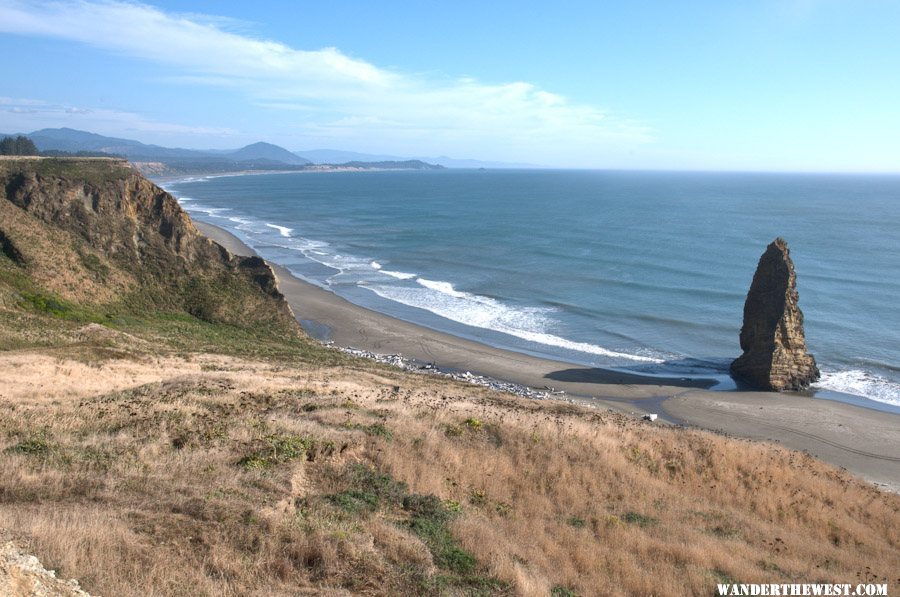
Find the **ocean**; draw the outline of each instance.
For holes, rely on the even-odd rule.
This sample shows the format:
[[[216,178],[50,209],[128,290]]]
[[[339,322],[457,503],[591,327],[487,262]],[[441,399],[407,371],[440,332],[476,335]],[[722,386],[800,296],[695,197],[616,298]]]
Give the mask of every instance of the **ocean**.
[[[777,235],[787,239],[795,265],[808,345],[823,373],[815,395],[900,412],[900,244],[900,176],[852,175],[535,170],[444,170],[438,171],[308,172],[189,178],[164,183],[192,217],[228,229],[269,260],[357,304],[422,325],[501,347],[586,365],[624,369],[647,374],[714,378],[722,391],[736,387],[726,370],[738,353],[743,303],[760,255]]]

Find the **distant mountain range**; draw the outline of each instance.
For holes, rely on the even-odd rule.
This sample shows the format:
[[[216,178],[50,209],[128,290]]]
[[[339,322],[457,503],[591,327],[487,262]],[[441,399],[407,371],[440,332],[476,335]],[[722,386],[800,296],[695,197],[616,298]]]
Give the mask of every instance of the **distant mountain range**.
[[[293,152],[274,144],[259,142],[234,150],[202,150],[165,147],[122,138],[111,137],[68,128],[56,128],[1,136],[16,136],[21,134],[30,138],[41,152],[97,152],[124,156],[148,174],[165,175],[193,172],[204,173],[246,170],[302,170],[314,165],[358,169],[428,169],[451,168],[513,168],[536,167],[532,165],[455,159],[444,156],[434,158],[381,155],[326,149]]]
[[[296,165],[309,164],[313,161],[293,153],[279,146],[273,144],[262,142],[257,142],[225,155],[232,159],[240,161],[247,160],[267,159],[275,161],[280,161],[289,164]]]
[[[458,159],[445,156],[432,157],[424,156],[405,157],[390,155],[372,154],[329,149],[316,149],[312,150],[298,150],[293,153],[317,164],[341,164],[354,161],[361,162],[403,161],[412,159],[439,165],[449,168],[541,168],[542,166],[531,164],[476,160],[472,159]]]
[[[54,150],[71,152],[86,151],[103,152],[113,154],[123,155],[134,161],[147,161],[180,158],[202,158],[212,156],[211,152],[177,148],[168,148],[160,146],[144,144],[138,141],[104,136],[88,132],[65,128],[44,129],[24,134],[32,140],[40,151]]]

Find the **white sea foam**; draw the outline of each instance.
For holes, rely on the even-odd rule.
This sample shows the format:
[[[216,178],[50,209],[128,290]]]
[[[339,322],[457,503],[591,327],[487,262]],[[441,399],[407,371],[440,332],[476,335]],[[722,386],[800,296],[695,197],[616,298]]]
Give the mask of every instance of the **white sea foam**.
[[[821,378],[813,387],[835,391],[864,397],[900,407],[900,383],[890,381],[876,374],[860,370],[853,369],[841,371],[831,371],[823,370]]]
[[[400,280],[407,280],[412,279],[417,277],[417,274],[395,271],[381,269],[380,273],[393,277]]]
[[[528,307],[514,308],[489,297],[458,291],[450,283],[419,278],[415,281],[423,288],[376,285],[362,285],[383,298],[428,311],[455,322],[500,332],[532,342],[605,357],[634,361],[660,363],[660,359],[614,351],[597,345],[569,340],[546,332],[552,321],[549,316],[553,309]]]
[[[462,292],[455,290],[451,283],[440,281],[434,281],[422,278],[418,278],[416,282],[425,287],[447,295],[456,298],[474,300],[475,302],[488,303],[495,303],[496,301],[487,297],[482,297]]]
[[[610,350],[600,346],[582,342],[572,341],[555,335],[544,333],[536,333],[524,331],[508,331],[509,334],[534,342],[567,349],[575,351],[613,358],[619,358],[634,361],[660,364],[665,361],[662,359]]]
[[[373,260],[370,264],[371,267],[379,273],[401,280],[406,280],[416,278],[417,274],[396,271],[388,270],[384,270],[382,264]]]
[[[277,230],[282,238],[288,239],[282,243],[272,242],[271,237],[264,237],[259,239],[263,244],[299,252],[306,258],[338,271],[327,281],[332,282],[355,282],[354,277],[366,280],[371,279],[372,269],[380,269],[380,264],[370,259],[365,259],[350,255],[344,255],[329,251],[330,243],[292,236],[293,228],[265,222],[251,216],[240,216],[229,214],[232,208],[213,208],[195,203],[186,208],[191,214],[196,213],[232,222],[226,226],[240,231],[251,246],[256,246],[257,234],[262,234],[267,228]],[[349,280],[341,277],[351,276]]]
[[[328,243],[309,239],[302,237],[291,237],[289,242],[282,244],[277,242],[267,243],[280,248],[304,252],[308,252],[325,256],[330,254],[319,249],[324,249],[328,247]]]
[[[218,217],[224,217],[218,215],[232,210],[229,208],[214,208],[195,204],[188,207],[188,213],[197,212],[203,213],[209,216]]]
[[[278,230],[282,237],[290,238],[293,231],[293,229],[288,227],[278,225],[269,223],[265,223],[266,226],[274,229]]]
[[[214,175],[198,176],[194,175],[195,176],[187,176],[183,178],[168,181],[163,188],[168,191],[168,187],[184,183],[194,183],[207,182],[219,176]]]
[[[230,216],[226,218],[233,223],[239,224],[238,229],[242,226],[248,226],[254,224],[254,221],[249,219],[235,216]]]
[[[260,225],[278,230],[282,237],[291,239],[284,244],[275,243],[278,247],[299,252],[309,259],[339,272],[329,278],[328,283],[354,281],[384,298],[429,311],[447,319],[468,325],[493,330],[536,343],[611,358],[633,361],[659,363],[660,359],[610,350],[597,345],[569,340],[546,332],[553,321],[547,316],[553,309],[519,307],[514,308],[492,298],[456,290],[451,283],[421,278],[417,274],[399,271],[385,270],[378,261],[331,252],[329,243],[291,236],[292,229],[246,217],[219,215],[232,210],[228,208],[211,208],[193,203],[190,210],[230,221],[242,232],[250,234],[264,230]],[[415,280],[419,287],[397,286],[377,284],[370,274],[377,272],[401,281]]]
[[[289,244],[283,245],[276,244],[275,246],[300,252],[307,259],[326,266],[338,272],[329,277],[325,284],[340,283],[353,283],[363,280],[370,280],[380,272],[373,271],[372,260],[349,255],[340,254],[328,251],[330,247],[328,243],[298,237],[294,237]]]
[[[291,239],[284,244],[274,244],[279,247],[300,252],[309,259],[339,271],[329,278],[329,282],[354,281],[384,298],[428,311],[455,322],[500,332],[531,342],[604,357],[639,362],[661,363],[661,359],[611,350],[597,345],[571,340],[546,332],[553,322],[549,315],[553,309],[528,307],[512,307],[490,297],[459,291],[449,282],[419,278],[417,274],[399,271],[385,270],[379,261],[331,252],[329,243],[291,236],[291,228],[263,222],[251,218],[219,214],[232,210],[228,208],[210,208],[193,203],[191,210],[222,218],[234,223],[235,227],[247,233],[265,230],[259,225],[278,230],[282,237]],[[387,285],[374,283],[371,274],[375,272],[403,281],[415,279],[417,287]]]

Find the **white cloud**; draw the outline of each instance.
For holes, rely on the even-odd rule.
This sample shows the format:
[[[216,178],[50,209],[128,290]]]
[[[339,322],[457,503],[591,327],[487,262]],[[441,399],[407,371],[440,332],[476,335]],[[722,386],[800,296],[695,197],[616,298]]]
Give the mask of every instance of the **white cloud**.
[[[224,29],[229,22],[210,17],[166,13],[152,6],[110,0],[73,2],[0,0],[0,31],[64,39],[173,67],[172,78],[186,84],[224,86],[240,89],[258,107],[289,110],[298,117],[291,128],[299,134],[325,138],[346,136],[355,130],[361,136],[377,133],[388,139],[420,139],[443,151],[488,144],[517,149],[516,158],[526,158],[523,145],[540,145],[546,151],[587,152],[643,143],[652,138],[650,128],[626,119],[617,118],[600,107],[574,103],[564,97],[525,82],[483,83],[468,77],[437,79],[381,68],[363,60],[350,57],[335,48],[304,50]]]
[[[225,127],[201,127],[149,120],[140,115],[131,112],[106,109],[87,108],[53,103],[38,99],[0,97],[0,130],[6,133],[27,132],[37,128],[56,127],[85,128],[98,133],[115,136],[130,133],[157,135],[162,138],[168,135],[203,135],[232,136],[236,134],[235,130]]]

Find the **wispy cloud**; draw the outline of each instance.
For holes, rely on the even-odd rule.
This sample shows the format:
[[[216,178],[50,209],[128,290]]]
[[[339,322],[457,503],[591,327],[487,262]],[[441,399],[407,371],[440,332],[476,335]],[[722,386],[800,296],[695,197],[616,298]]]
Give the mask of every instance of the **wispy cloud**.
[[[230,26],[227,20],[201,16],[167,13],[149,5],[115,1],[75,1],[71,2],[0,0],[0,32],[44,36],[69,40],[170,67],[173,78],[185,84],[223,86],[239,89],[259,109],[289,110],[300,118],[293,128],[302,134],[338,137],[361,131],[405,138],[417,137],[450,146],[464,138],[468,144],[499,140],[511,147],[539,140],[545,148],[577,146],[579,151],[645,142],[652,138],[652,131],[641,123],[618,117],[599,106],[577,103],[527,82],[488,83],[465,77],[436,78],[382,68],[332,48],[310,50],[296,49],[276,41],[255,38]]]
[[[40,99],[0,97],[0,127],[6,133],[27,132],[35,128],[64,126],[89,128],[95,132],[112,135],[119,135],[127,133],[147,133],[157,135],[205,135],[232,136],[236,134],[235,130],[225,127],[199,127],[151,120],[132,112],[82,107],[48,102]]]

